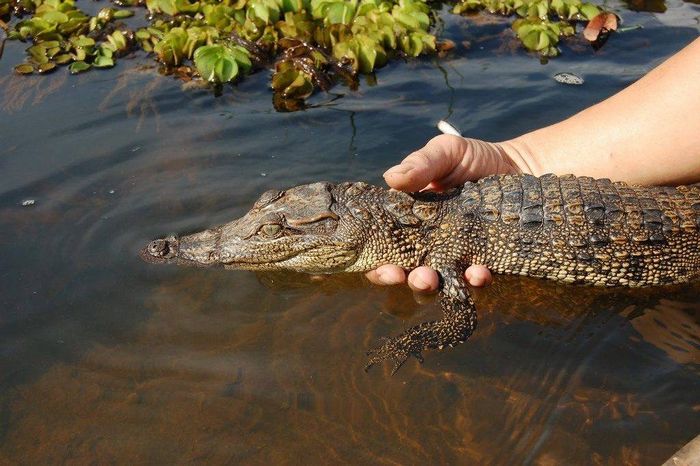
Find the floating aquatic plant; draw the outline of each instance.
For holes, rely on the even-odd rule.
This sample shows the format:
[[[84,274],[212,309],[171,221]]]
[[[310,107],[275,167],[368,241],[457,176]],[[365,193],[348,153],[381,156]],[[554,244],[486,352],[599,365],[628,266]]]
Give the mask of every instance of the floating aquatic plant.
[[[516,15],[520,18],[515,20],[512,27],[517,36],[528,50],[539,53],[542,57],[552,57],[559,54],[558,43],[560,38],[575,34],[575,22],[601,21],[600,17],[605,17],[606,21],[615,22],[614,27],[609,24],[607,30],[616,30],[617,22],[617,17],[611,13],[602,12],[600,8],[594,4],[577,0],[460,0],[453,8],[453,12],[457,14],[467,14],[484,9],[490,12],[505,15]]]
[[[73,0],[0,0],[0,25],[7,38],[28,42],[27,61],[14,67],[19,74],[48,73],[65,64],[73,75],[95,68],[111,68],[118,58],[138,49],[150,54],[162,65],[162,72],[186,79],[202,79],[218,86],[238,80],[252,71],[266,67],[273,67],[272,84],[275,106],[282,111],[303,108],[303,101],[317,89],[328,91],[338,80],[353,88],[357,85],[357,73],[370,74],[396,56],[414,57],[437,51],[442,55],[451,48],[438,43],[431,30],[434,5],[425,0],[113,0],[114,7],[104,7],[92,16],[79,9]],[[616,29],[616,17],[580,0],[460,0],[453,4],[453,13],[468,14],[480,10],[506,15],[517,15],[513,29],[526,48],[543,56],[553,56],[559,53],[557,46],[560,37],[575,34],[576,23],[596,18],[605,32]],[[140,8],[145,8],[148,26],[133,28],[128,20]],[[598,17],[602,13],[607,15],[603,21]]]

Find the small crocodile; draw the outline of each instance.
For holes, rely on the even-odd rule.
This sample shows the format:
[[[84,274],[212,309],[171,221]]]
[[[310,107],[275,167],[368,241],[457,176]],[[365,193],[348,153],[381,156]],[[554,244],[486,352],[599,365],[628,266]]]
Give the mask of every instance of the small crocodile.
[[[412,355],[422,362],[422,350],[438,349],[464,342],[477,326],[477,313],[462,273],[469,264],[483,264],[496,273],[525,275],[570,283],[633,287],[681,283],[700,277],[700,185],[669,187],[643,187],[587,177],[547,175],[538,177],[527,175],[494,175],[442,193],[422,192],[410,194],[357,182],[335,184],[320,182],[264,193],[245,216],[224,225],[189,235],[154,240],[142,252],[142,257],[150,262],[258,270],[290,270],[313,273],[364,272],[389,263],[409,269],[422,265],[433,267],[440,275],[439,299],[444,316],[439,320],[420,323],[369,352],[368,368],[384,359],[394,359],[394,372]]]

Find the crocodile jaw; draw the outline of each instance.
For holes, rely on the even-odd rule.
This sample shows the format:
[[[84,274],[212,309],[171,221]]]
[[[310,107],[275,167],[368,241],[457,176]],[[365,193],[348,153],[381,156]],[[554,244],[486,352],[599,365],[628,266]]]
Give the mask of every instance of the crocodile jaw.
[[[152,263],[170,263],[200,267],[222,266],[228,269],[263,270],[292,270],[313,273],[332,273],[342,271],[351,266],[357,258],[357,252],[353,246],[347,243],[337,241],[330,237],[310,235],[280,238],[275,240],[261,241],[246,239],[223,233],[226,241],[222,241],[222,231],[225,227],[200,232],[178,238],[171,236],[153,241],[141,251],[141,257],[146,261]]]

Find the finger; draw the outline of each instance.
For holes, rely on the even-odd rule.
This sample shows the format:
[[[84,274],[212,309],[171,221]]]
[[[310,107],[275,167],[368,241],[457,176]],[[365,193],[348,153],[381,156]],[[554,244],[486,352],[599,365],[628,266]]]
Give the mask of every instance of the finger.
[[[467,268],[464,274],[465,278],[470,285],[476,287],[483,287],[487,286],[491,284],[493,280],[492,274],[488,268],[482,265],[472,265]]]
[[[443,179],[461,163],[467,145],[464,138],[451,135],[441,135],[432,139],[422,148],[406,157],[400,164],[391,168],[384,173],[384,177],[388,185],[396,189],[407,191],[418,191],[426,187],[431,181]]]
[[[517,173],[519,171],[510,158],[506,154],[503,149],[499,144],[473,139],[467,139],[464,154],[459,163],[446,175],[442,179],[437,179],[432,183],[438,186],[443,186],[450,187],[464,183],[466,181],[473,181],[492,174],[511,173]]]
[[[431,268],[426,266],[421,266],[411,271],[408,276],[408,284],[411,289],[418,292],[432,292],[438,289],[439,283],[437,272]]]
[[[402,283],[406,281],[406,275],[403,269],[394,265],[383,265],[372,271],[365,273],[366,277],[373,283],[379,285],[394,285]]]

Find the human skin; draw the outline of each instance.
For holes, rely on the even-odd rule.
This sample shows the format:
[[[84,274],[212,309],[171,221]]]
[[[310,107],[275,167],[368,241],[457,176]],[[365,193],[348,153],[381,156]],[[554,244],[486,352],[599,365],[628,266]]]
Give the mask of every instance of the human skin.
[[[404,191],[442,190],[493,174],[528,173],[538,176],[548,173],[609,178],[634,184],[659,185],[689,184],[700,181],[700,37],[639,80],[613,96],[561,122],[500,143],[495,143],[449,135],[439,135],[383,174],[389,187]],[[406,282],[416,292],[431,292],[438,288],[438,274],[429,267],[418,267],[409,273],[394,265],[385,265],[365,274],[375,284],[392,285]],[[492,282],[491,273],[484,265],[473,264],[465,272],[465,279],[473,286],[486,286]]]

